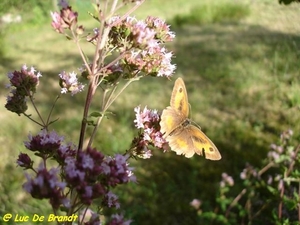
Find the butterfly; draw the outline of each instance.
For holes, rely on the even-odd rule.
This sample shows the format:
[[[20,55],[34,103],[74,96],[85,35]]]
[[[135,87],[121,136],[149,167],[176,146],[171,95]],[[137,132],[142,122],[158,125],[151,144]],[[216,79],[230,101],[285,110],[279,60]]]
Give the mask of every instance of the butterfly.
[[[188,158],[192,157],[195,153],[199,155],[204,155],[206,159],[215,160],[221,160],[221,155],[217,148],[211,140],[201,131],[199,127],[195,126],[193,121],[188,118],[189,114],[189,106],[187,93],[186,88],[184,82],[182,78],[178,78],[175,82],[170,102],[170,106],[163,110],[161,117],[160,125],[163,136],[169,143],[171,150],[176,152],[179,155],[183,154]]]

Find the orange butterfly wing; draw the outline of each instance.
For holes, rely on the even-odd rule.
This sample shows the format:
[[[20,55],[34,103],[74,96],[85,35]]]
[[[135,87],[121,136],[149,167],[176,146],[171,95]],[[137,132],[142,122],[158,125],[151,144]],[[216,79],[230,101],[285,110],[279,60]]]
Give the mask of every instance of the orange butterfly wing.
[[[183,82],[182,78],[178,78],[175,82],[170,102],[170,106],[177,111],[177,113],[183,117],[183,118],[187,118],[189,114],[189,108],[187,92],[185,87],[184,80]]]
[[[174,135],[170,135],[167,139],[172,150],[176,152],[176,154],[181,155],[181,154],[185,155],[185,157],[189,158],[193,156],[194,154],[195,153],[199,155],[205,155],[205,158],[212,160],[220,160],[221,156],[217,148],[211,140],[197,127],[191,124],[189,124],[186,126],[181,128],[178,132],[174,133]]]
[[[164,135],[164,137],[169,143],[171,150],[175,151],[178,155],[182,154],[186,157],[192,157],[196,152],[199,156],[205,154],[205,158],[213,160],[218,160],[222,158],[218,150],[211,140],[197,127],[191,124],[191,122],[188,118],[189,110],[188,98],[184,82],[180,77],[175,82],[171,97],[170,106],[163,110],[160,123],[161,131]]]
[[[182,78],[178,78],[175,82],[170,102],[170,106],[165,109],[162,113],[160,125],[161,127],[161,131],[164,135],[164,139],[168,137],[172,131],[176,130],[184,121],[188,116],[189,112],[188,103],[188,99],[186,89],[183,81]]]
[[[175,131],[177,129],[181,127],[181,125],[185,118],[184,117],[179,115],[177,111],[175,110],[170,106],[163,110],[161,117],[161,121],[160,123],[161,129],[161,133],[165,134],[162,136],[167,140],[171,133]]]

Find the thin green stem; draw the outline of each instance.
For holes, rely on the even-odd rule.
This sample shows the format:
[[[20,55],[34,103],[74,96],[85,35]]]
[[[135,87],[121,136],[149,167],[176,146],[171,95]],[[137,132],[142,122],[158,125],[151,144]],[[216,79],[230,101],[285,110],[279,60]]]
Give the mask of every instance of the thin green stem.
[[[265,172],[272,167],[276,165],[272,160],[270,163],[269,163],[263,168],[258,172],[258,175],[259,177]]]
[[[87,125],[87,121],[88,113],[92,100],[93,97],[95,93],[96,87],[96,86],[94,83],[95,77],[93,77],[92,80],[89,85],[88,92],[86,98],[84,109],[83,116],[80,133],[78,148],[78,151],[81,151],[83,147],[84,138],[85,134],[86,127]]]
[[[55,100],[54,103],[53,103],[48,116],[46,122],[47,125],[49,125],[49,123],[53,110],[56,103],[60,97],[60,95],[58,95]]]
[[[83,61],[87,70],[89,74],[92,74],[92,72],[90,68],[89,64],[87,60],[87,58],[84,53],[79,43],[79,40],[77,36],[74,32],[75,31],[71,30],[73,36],[75,40],[76,45]]]
[[[235,198],[231,203],[227,209],[225,215],[225,217],[228,217],[229,213],[233,206],[237,204],[237,203],[241,198],[242,196],[246,194],[247,191],[245,187]]]
[[[127,17],[139,7],[142,5],[145,0],[142,0],[139,4],[135,4],[134,7],[130,8],[128,12],[126,12],[122,17],[121,15],[120,20],[123,20]],[[115,9],[117,10],[123,6],[123,4],[118,7]],[[111,26],[115,25],[114,24],[114,23],[110,25]],[[117,23],[117,22],[118,21],[114,22]]]
[[[25,113],[22,114],[32,121],[42,127],[45,126],[41,123],[40,123],[37,121],[31,118],[31,116]]]
[[[136,77],[138,78],[132,78],[129,80],[127,82],[122,88],[114,97],[109,100],[111,101],[108,101],[104,109],[105,112],[111,105],[119,96],[131,83],[140,79],[140,77]]]
[[[116,95],[114,95],[115,92],[117,88],[117,86],[114,86],[113,90],[111,90],[111,91],[108,98],[106,100],[106,95],[108,91],[107,88],[104,92],[102,103],[102,106],[101,115],[98,119],[93,131],[91,137],[89,141],[88,146],[89,147],[91,146],[101,122],[102,122],[104,115],[105,117],[106,112],[111,105],[120,95],[132,82],[137,80],[140,78],[133,78],[129,80],[126,83]]]
[[[103,93],[102,104],[102,108],[100,117],[99,117],[95,126],[92,133],[87,147],[91,147],[93,141],[95,137],[99,126],[104,116],[105,111],[104,113],[103,110],[103,105],[105,101],[107,92],[108,92],[108,89],[105,89]]]
[[[32,95],[29,95],[29,98],[37,114],[41,121],[42,127],[47,129],[46,125],[40,113],[35,104],[33,100]],[[37,124],[41,124],[39,123],[37,122]]]
[[[83,221],[85,217],[88,210],[88,207],[86,207],[82,215],[82,218],[80,222],[79,220],[79,224],[83,224]]]

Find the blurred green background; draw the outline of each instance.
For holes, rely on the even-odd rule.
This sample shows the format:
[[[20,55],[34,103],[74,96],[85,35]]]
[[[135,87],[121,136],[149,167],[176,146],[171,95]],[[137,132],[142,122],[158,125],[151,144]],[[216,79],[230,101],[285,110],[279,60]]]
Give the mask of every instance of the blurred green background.
[[[178,66],[172,82],[164,78],[145,78],[131,85],[110,109],[115,115],[104,121],[100,129],[95,146],[107,154],[122,153],[129,147],[132,139],[137,132],[133,125],[134,115],[133,108],[139,105],[162,111],[168,104],[175,79],[180,76],[185,80],[191,107],[191,117],[214,142],[222,154],[222,160],[215,162],[196,156],[190,159],[176,155],[172,152],[164,153],[154,150],[152,159],[132,161],[138,183],[116,188],[125,216],[134,220],[132,224],[152,225],[156,224],[169,225],[178,224],[182,225],[197,224],[197,213],[189,204],[195,198],[202,200],[202,210],[212,210],[215,203],[215,198],[222,172],[232,175],[235,180],[237,191],[241,182],[239,175],[247,162],[259,166],[267,154],[270,144],[276,142],[280,133],[290,128],[294,131],[296,138],[299,138],[300,77],[299,72],[300,41],[299,4],[281,5],[275,0],[212,0],[172,0],[166,1],[150,0],[137,10],[137,17],[142,19],[149,15],[163,18],[171,25],[171,29],[176,32],[175,42],[167,46],[175,53],[174,62]],[[8,13],[23,16],[20,23],[0,23],[0,64],[1,102],[0,155],[1,159],[0,170],[0,217],[7,212],[31,215],[36,212],[40,214],[50,212],[46,201],[36,201],[23,191],[21,185],[24,181],[23,171],[15,165],[18,154],[25,151],[23,141],[27,139],[28,132],[37,133],[40,129],[24,118],[8,112],[4,107],[8,90],[3,87],[8,81],[6,75],[8,71],[18,70],[24,63],[35,66],[43,75],[36,99],[42,112],[46,113],[60,90],[57,75],[63,70],[77,72],[82,63],[74,43],[66,39],[52,30],[49,12],[57,9],[53,1],[6,1],[0,2],[0,17]],[[85,92],[74,97],[64,96],[59,101],[53,117],[60,119],[52,128],[57,130],[69,140],[77,143],[83,107]],[[87,1],[73,0],[74,6],[80,13],[79,20],[88,30],[97,25],[86,12],[92,10]],[[83,48],[88,55],[92,56],[93,46],[83,43]]]

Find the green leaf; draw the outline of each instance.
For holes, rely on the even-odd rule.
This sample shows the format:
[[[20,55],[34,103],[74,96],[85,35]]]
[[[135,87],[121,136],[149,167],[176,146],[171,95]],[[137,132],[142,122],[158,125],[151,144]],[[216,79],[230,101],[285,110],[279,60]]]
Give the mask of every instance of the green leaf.
[[[99,112],[93,112],[88,116],[91,117],[97,117],[97,118],[102,116],[103,114]]]

